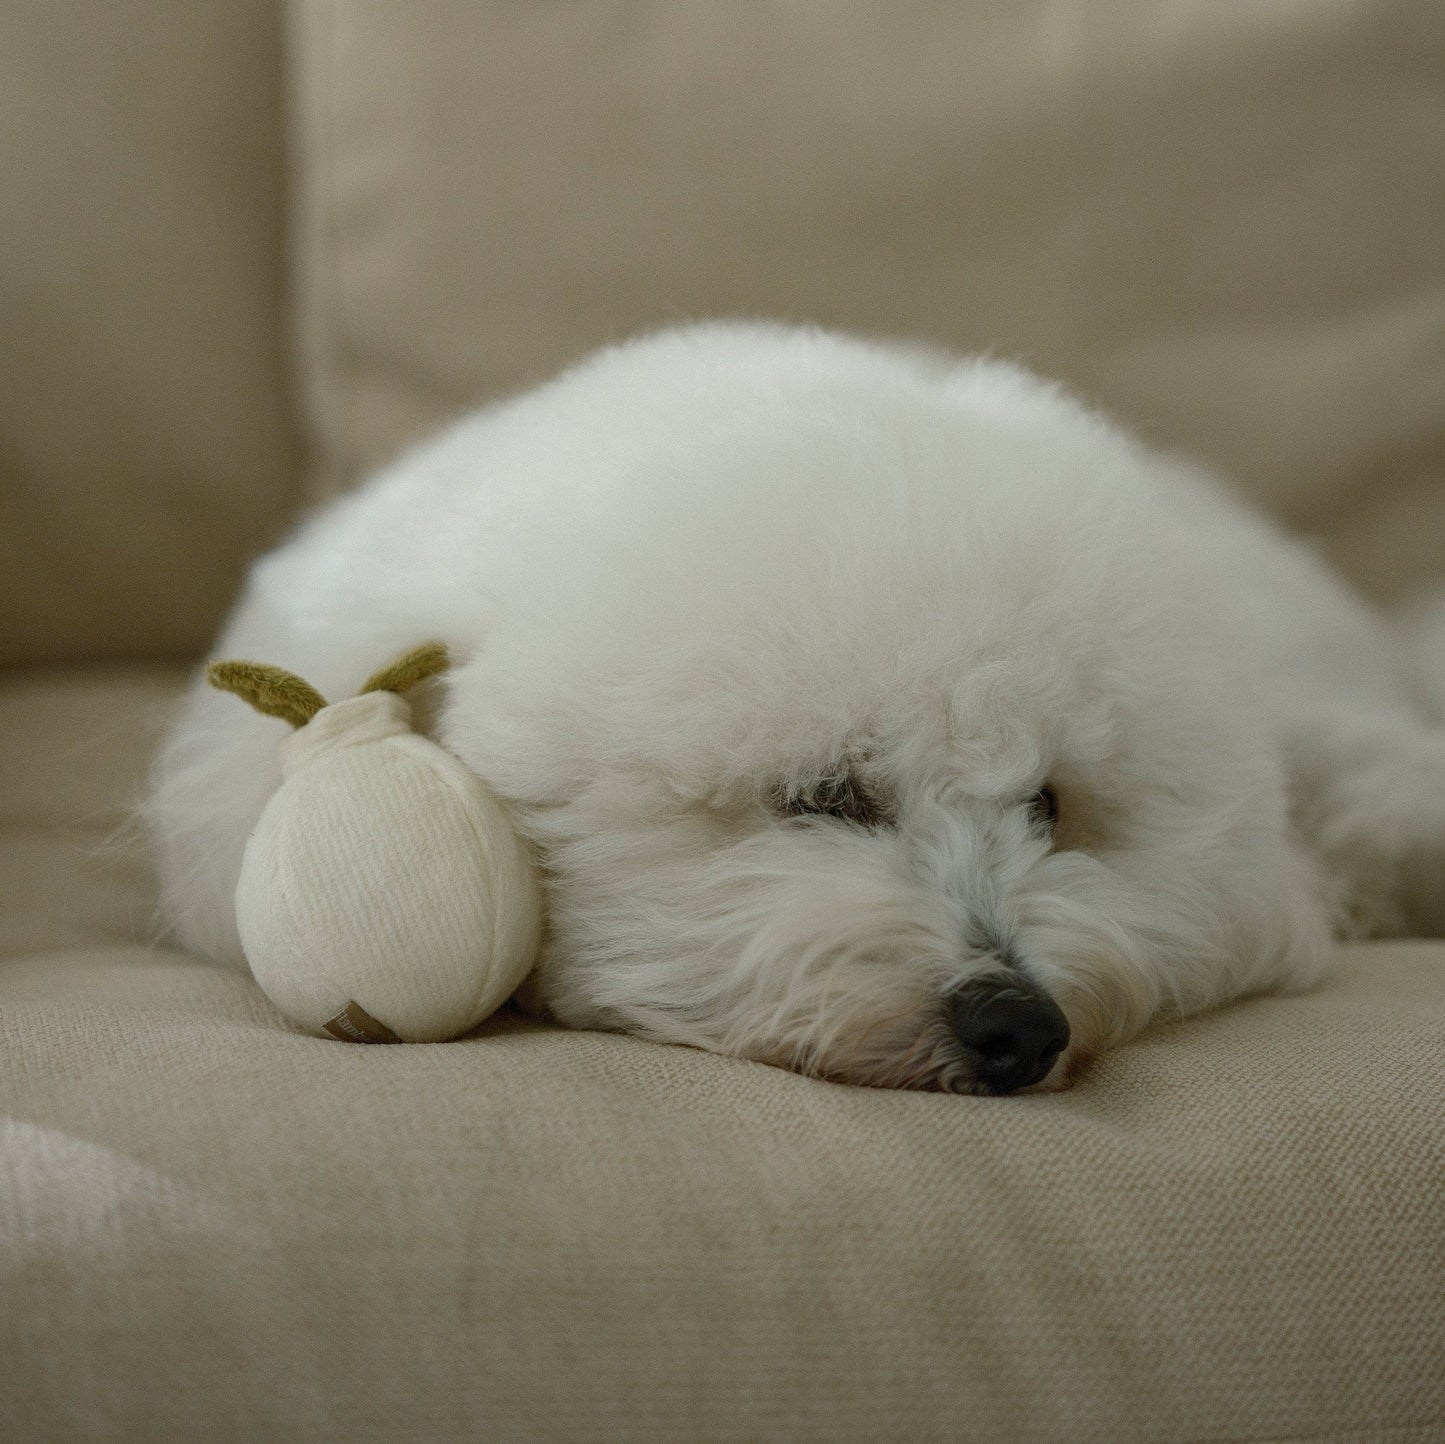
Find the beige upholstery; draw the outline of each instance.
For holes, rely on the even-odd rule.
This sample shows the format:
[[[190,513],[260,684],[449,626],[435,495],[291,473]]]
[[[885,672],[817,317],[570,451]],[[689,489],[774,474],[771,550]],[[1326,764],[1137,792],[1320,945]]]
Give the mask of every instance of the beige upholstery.
[[[1343,563],[1377,594],[1394,596],[1439,570],[1445,510],[1445,13],[1435,1],[1236,5],[1127,0],[1081,6],[771,3],[477,7],[463,0],[412,7],[301,0],[297,60],[302,86],[301,285],[309,394],[329,483],[351,479],[464,405],[544,376],[597,343],[683,317],[738,313],[792,317],[1000,352],[1063,378],[1150,436],[1221,464],[1293,522],[1320,532]]]
[[[287,416],[305,416],[321,490],[342,484],[453,409],[535,377],[599,339],[677,316],[747,309],[991,347],[1062,373],[1151,433],[1236,466],[1254,492],[1328,541],[1383,596],[1445,571],[1445,248],[1445,28],[1433,0],[1305,5],[493,5],[299,0],[293,5],[88,4],[29,7],[0,52],[19,127],[1,143],[0,318],[9,319],[0,407],[4,655],[49,664],[0,675],[0,1441],[911,1440],[1432,1444],[1445,1438],[1445,944],[1351,948],[1326,988],[1155,1030],[1057,1097],[978,1100],[854,1090],[697,1052],[501,1019],[460,1044],[366,1049],[291,1031],[248,979],[152,944],[154,884],[128,815],[182,668],[62,661],[199,649],[248,549],[277,525],[302,468]],[[288,183],[297,231],[291,308],[284,307],[277,201]],[[290,38],[291,111],[278,103],[282,22]]]
[[[288,342],[282,310],[282,148],[278,15],[265,0],[198,6],[182,0],[7,6],[0,29],[0,367],[0,662],[193,653],[207,644],[252,552],[271,541],[294,505],[298,445],[282,368]]]
[[[505,1020],[458,1044],[370,1049],[291,1033],[243,976],[134,942],[147,903],[133,846],[96,853],[143,758],[165,679],[106,674],[14,681],[0,696],[18,818],[0,889],[29,915],[0,968],[0,1360],[0,1438],[22,1440],[659,1439],[1136,1441],[1306,1438],[1438,1441],[1445,1426],[1445,1112],[1441,1099],[1445,958],[1436,944],[1354,950],[1331,985],[1307,999],[1259,1001],[1158,1033],[1110,1057],[1068,1096],[982,1100],[853,1089],[686,1050]],[[48,799],[27,777],[68,778]]]

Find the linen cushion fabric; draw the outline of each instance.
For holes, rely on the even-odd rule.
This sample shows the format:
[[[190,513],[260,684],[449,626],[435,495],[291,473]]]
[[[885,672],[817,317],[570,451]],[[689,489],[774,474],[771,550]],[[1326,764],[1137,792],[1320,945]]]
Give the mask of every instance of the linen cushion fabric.
[[[135,941],[153,895],[144,856],[118,831],[177,679],[111,670],[10,678],[0,691],[7,915],[0,988],[0,1437],[55,1441],[192,1439],[818,1440],[1171,1441],[1313,1439],[1425,1444],[1445,1430],[1445,946],[1409,943],[1348,949],[1331,983],[1305,998],[1256,1001],[1153,1033],[1107,1057],[1067,1095],[978,1100],[858,1089],[690,1050],[500,1018],[458,1044],[368,1047],[300,1035],[242,974]]]
[[[281,32],[278,10],[264,0],[200,7],[181,0],[127,0],[123,3],[7,6],[0,66],[6,120],[0,128],[0,607],[0,663],[195,653],[208,643],[251,555],[278,535],[296,502],[300,449],[288,394],[283,279]]]
[[[1440,574],[1445,481],[1445,11],[1431,0],[1347,0],[1327,6],[1225,6],[1133,0],[1072,6],[775,3],[512,6],[442,0],[418,10],[338,0],[297,0],[293,29],[299,143],[298,257],[307,413],[324,462],[317,491],[347,484],[456,411],[540,379],[595,345],[680,318],[740,313],[814,321],[1010,355],[1067,381],[1154,440],[1219,463],[1286,520],[1312,531],[1369,590],[1391,599]]]
[[[501,1018],[461,1044],[377,1049],[301,1036],[241,976],[150,944],[155,884],[127,817],[180,676],[162,669],[10,673],[0,699],[0,1438],[90,1439],[966,1439],[1435,1441],[1445,1432],[1445,945],[1406,943],[1348,949],[1331,983],[1308,998],[1257,1001],[1146,1035],[1059,1097],[976,1100],[853,1090],[703,1053]],[[537,378],[596,342],[678,316],[746,310],[992,347],[1064,376],[1147,431],[1232,465],[1282,515],[1313,525],[1384,596],[1438,568],[1440,427],[1440,19],[1426,3],[1264,7],[927,7],[431,6],[407,11],[305,0],[293,9],[305,406],[323,453],[316,494],[349,481],[455,409]],[[162,490],[147,459],[94,475],[121,500],[74,535],[109,540],[95,587],[61,607],[13,565],[24,613],[13,656],[200,646],[244,548],[286,508],[264,460],[275,394],[219,433],[211,381],[281,345],[271,246],[280,120],[269,110],[239,145],[267,198],[194,240],[187,201],[172,216],[177,284],[140,292],[156,308],[97,358],[75,394],[120,399],[144,443],[188,459]],[[260,6],[175,25],[149,48],[97,18],[90,63],[155,56],[173,82],[235,114],[221,56],[258,53],[206,26],[257,26]],[[237,299],[226,365],[148,381],[153,323],[190,333],[161,302],[213,295]],[[82,464],[99,443],[32,377],[28,403],[0,422],[40,459],[73,420]],[[80,88],[73,136],[104,173],[110,140],[170,133],[144,105],[97,119]],[[222,550],[184,563],[170,598],[100,615],[180,539]],[[170,508],[133,550],[118,517],[164,493]],[[37,487],[26,565],[57,531],[53,495]],[[31,18],[29,57],[55,55],[55,30]],[[272,106],[274,52],[244,105]],[[119,457],[135,439],[112,425],[98,433]]]

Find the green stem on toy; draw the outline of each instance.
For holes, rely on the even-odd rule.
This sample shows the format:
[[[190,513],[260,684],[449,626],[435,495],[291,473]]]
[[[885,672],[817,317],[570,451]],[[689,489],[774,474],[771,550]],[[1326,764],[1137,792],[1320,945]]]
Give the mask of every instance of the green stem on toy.
[[[380,691],[403,692],[425,678],[445,670],[449,664],[449,656],[444,643],[430,642],[417,647],[378,672],[368,679],[361,689],[362,694]]]
[[[206,679],[214,688],[236,694],[261,713],[283,719],[299,730],[328,704],[324,697],[304,679],[278,666],[243,660],[216,661],[206,666]],[[436,641],[418,646],[370,677],[361,689],[362,694],[381,691],[401,693],[423,679],[446,669],[450,662],[446,647]]]
[[[205,677],[212,687],[237,695],[263,714],[280,718],[297,728],[303,727],[322,709],[328,705],[326,699],[303,679],[277,666],[241,660],[211,662],[206,668]]]

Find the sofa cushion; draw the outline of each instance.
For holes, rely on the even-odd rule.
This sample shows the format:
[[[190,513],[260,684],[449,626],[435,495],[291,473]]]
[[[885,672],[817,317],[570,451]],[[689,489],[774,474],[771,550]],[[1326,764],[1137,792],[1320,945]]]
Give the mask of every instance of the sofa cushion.
[[[1404,944],[1349,949],[1331,983],[1307,998],[1260,1000],[1155,1032],[1107,1057],[1069,1094],[988,1100],[860,1090],[681,1048],[500,1018],[459,1043],[371,1048],[299,1035],[242,975],[132,941],[151,898],[145,862],[118,828],[174,683],[167,675],[103,672],[12,677],[0,689],[3,939],[0,986],[0,1438],[78,1440],[782,1440],[1179,1441],[1300,1439],[1424,1444],[1445,1432],[1445,1089],[1445,945]]]
[[[333,484],[344,484],[459,408],[541,378],[596,343],[679,318],[735,312],[801,319],[998,351],[1063,378],[1152,437],[1220,463],[1289,520],[1319,532],[1343,565],[1385,597],[1440,573],[1445,516],[1445,185],[1445,29],[1436,0],[1344,0],[1329,5],[1219,6],[1124,0],[1090,6],[749,5],[377,6],[359,0],[297,0],[299,286],[310,413]]]
[[[277,8],[266,0],[198,7],[165,0],[92,1],[81,4],[12,6],[6,11],[0,66],[5,119],[0,135],[0,662],[195,652],[207,643],[251,553],[274,537],[294,505],[300,451],[287,390],[283,292],[281,38]]]

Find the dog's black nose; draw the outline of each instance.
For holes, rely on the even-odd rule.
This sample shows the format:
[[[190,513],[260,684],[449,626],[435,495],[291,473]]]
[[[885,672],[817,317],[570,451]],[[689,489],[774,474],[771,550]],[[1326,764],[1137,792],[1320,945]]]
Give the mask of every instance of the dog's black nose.
[[[1065,1015],[1048,995],[1024,979],[987,978],[971,982],[948,997],[953,1031],[965,1049],[977,1081],[999,1093],[1009,1093],[1043,1080],[1068,1042],[1071,1033]]]

